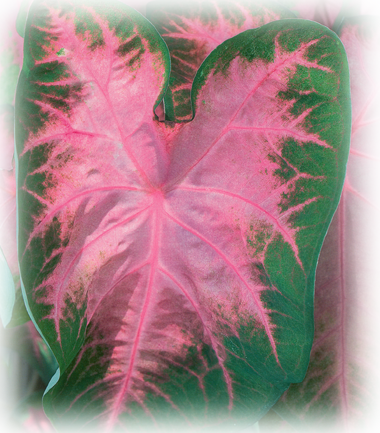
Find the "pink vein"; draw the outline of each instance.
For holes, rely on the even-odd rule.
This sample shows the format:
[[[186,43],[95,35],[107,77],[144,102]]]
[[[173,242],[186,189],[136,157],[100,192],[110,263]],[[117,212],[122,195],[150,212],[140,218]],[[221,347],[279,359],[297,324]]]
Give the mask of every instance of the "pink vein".
[[[107,423],[107,431],[111,431],[117,420],[118,415],[122,408],[123,401],[130,385],[130,381],[135,364],[137,350],[139,343],[151,296],[153,289],[153,284],[158,262],[161,223],[162,217],[162,202],[163,198],[156,199],[152,205],[154,213],[154,223],[152,229],[152,248],[150,256],[150,260],[151,266],[146,294],[142,309],[136,334],[134,340],[128,370],[124,381],[119,392],[110,417]]]
[[[229,405],[228,407],[231,411],[233,404],[233,396],[232,383],[231,378],[217,352],[217,348],[215,344],[215,339],[210,330],[204,322],[203,318],[196,304],[184,287],[177,281],[173,275],[161,267],[157,269],[165,274],[169,278],[172,280],[183,293],[189,301],[193,307],[202,322],[204,328],[212,343],[213,348],[216,356],[218,358],[218,362],[223,372],[226,382],[228,391],[229,399]]]
[[[340,257],[341,291],[341,306],[342,310],[341,315],[341,372],[340,390],[342,403],[343,420],[347,425],[347,416],[348,404],[347,398],[346,355],[345,328],[346,314],[346,295],[345,290],[346,286],[344,270],[345,270],[344,250],[345,246],[344,238],[345,220],[345,193],[343,192],[339,206],[339,235]]]
[[[45,216],[39,223],[38,225],[31,233],[23,254],[24,255],[29,246],[31,241],[34,236],[44,228],[43,226],[45,222],[49,219],[61,209],[67,206],[71,202],[82,196],[97,192],[102,192],[116,190],[120,190],[137,191],[144,192],[145,190],[133,187],[125,186],[116,186],[100,187],[89,190],[84,191],[68,199],[63,203],[49,211]]]
[[[295,254],[296,260],[299,265],[303,270],[303,265],[299,257],[299,252],[298,247],[294,240],[281,225],[276,218],[263,208],[256,203],[237,194],[229,192],[224,190],[213,188],[209,188],[189,187],[180,185],[175,188],[177,189],[186,190],[199,192],[210,193],[215,193],[224,195],[236,198],[249,204],[256,208],[266,215],[274,224],[277,228],[279,232],[283,235],[285,239],[291,246]]]
[[[92,77],[94,81],[97,85],[100,91],[103,95],[109,107],[113,117],[121,138],[124,145],[125,150],[132,162],[143,179],[145,179],[146,183],[151,186],[151,183],[147,175],[140,165],[132,152],[126,144],[126,138],[123,133],[112,103],[109,96],[108,89],[104,89],[103,87],[95,75],[91,66],[86,61],[85,56],[80,57],[82,58],[78,58],[85,66],[88,72]],[[101,29],[104,31],[106,37],[110,35],[104,24]],[[63,116],[61,112],[58,116],[63,117],[62,121],[69,122]],[[111,58],[109,68],[111,68],[112,60]],[[110,55],[110,50],[107,54]],[[53,108],[49,106],[50,110]]]
[[[195,230],[175,218],[166,211],[164,211],[167,216],[170,219],[185,230],[191,233],[198,238],[208,245],[218,254],[240,279],[251,294],[256,305],[259,311],[260,317],[263,324],[272,348],[275,357],[278,364],[280,365],[277,353],[276,346],[267,318],[265,315],[265,311],[255,293],[247,283],[244,278],[234,264],[229,260],[227,256],[212,243]]]
[[[248,94],[234,114],[226,126],[222,131],[201,156],[186,170],[184,174],[181,175],[180,179],[185,178],[189,172],[193,170],[193,168],[199,164],[202,159],[208,155],[208,154],[215,145],[224,135],[229,129],[232,123],[236,118],[247,102],[256,92],[263,83],[274,73],[280,68],[288,62],[294,59],[298,55],[301,50],[298,50],[290,57],[280,62],[269,71],[266,76],[259,81]],[[308,111],[294,120],[300,119],[299,118],[303,119],[313,108],[311,108],[305,111]],[[307,48],[317,42],[315,41],[311,41],[301,49]],[[177,184],[179,181],[177,179]]]
[[[71,269],[74,265],[77,260],[86,249],[95,243],[101,238],[118,227],[136,218],[141,214],[150,208],[153,205],[150,205],[145,208],[137,212],[125,219],[114,225],[108,229],[103,232],[98,236],[80,249],[70,263],[67,268],[58,288],[56,295],[55,305],[58,306],[59,304],[59,299],[61,291]],[[58,313],[59,309],[57,307],[55,310],[55,319],[56,325],[58,322]]]
[[[290,129],[285,128],[263,127],[254,127],[232,126],[228,126],[226,133],[229,130],[252,130],[262,132],[269,132],[267,131],[276,132],[283,132],[290,135],[294,136],[303,140],[309,140],[322,146],[328,148],[333,149],[333,147],[322,140],[318,139],[312,134],[302,134]],[[308,114],[310,113],[305,113]]]
[[[149,261],[144,261],[143,263],[137,266],[123,275],[105,292],[99,299],[97,303],[94,308],[92,313],[88,320],[90,322],[93,316],[99,305],[108,294],[119,284],[126,278],[130,275],[138,271],[149,263]]]

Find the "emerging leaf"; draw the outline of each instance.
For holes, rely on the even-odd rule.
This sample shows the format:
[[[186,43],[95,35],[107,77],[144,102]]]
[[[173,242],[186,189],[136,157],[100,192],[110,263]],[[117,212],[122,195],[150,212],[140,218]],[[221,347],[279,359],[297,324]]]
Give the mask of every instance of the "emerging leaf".
[[[301,383],[292,385],[275,407],[276,412],[302,430],[309,426],[316,432],[329,428],[334,432],[347,431],[355,427],[360,431],[372,431],[371,407],[379,401],[379,394],[376,388],[377,367],[378,339],[376,335],[377,309],[372,307],[377,305],[377,264],[374,253],[379,241],[379,231],[374,230],[379,219],[380,207],[378,189],[379,182],[378,167],[380,159],[377,130],[379,119],[380,88],[378,84],[379,42],[378,20],[363,17],[347,19],[341,29],[340,36],[346,49],[350,68],[353,122],[351,146],[347,172],[341,200],[325,240],[318,265],[315,292],[315,339],[311,353],[311,360],[305,380]]]
[[[168,84],[169,56],[165,43],[147,20],[119,3],[73,5],[41,0],[32,5],[25,36],[25,60],[17,94],[17,140],[19,160],[19,257],[27,301],[37,324],[58,360],[61,377],[45,396],[45,408],[58,427],[71,423],[91,429],[98,425],[111,432],[123,425],[130,431],[144,431],[149,428],[171,431],[194,431],[209,428],[232,432],[260,418],[291,383],[304,379],[313,336],[313,293],[315,268],[322,241],[340,196],[348,150],[350,123],[348,71],[344,50],[337,36],[320,25],[300,20],[283,20],[243,33],[218,46],[199,69],[191,92],[196,117],[175,133],[152,115]]]
[[[284,18],[295,18],[292,13],[271,2],[258,0],[229,1],[207,1],[197,0],[177,2],[163,1],[159,0],[147,4],[147,17],[155,26],[169,48],[171,61],[171,73],[168,90],[165,95],[165,111],[166,119],[179,121],[190,120],[193,115],[190,97],[191,87],[198,68],[204,60],[219,44],[243,31],[261,26],[270,22]]]

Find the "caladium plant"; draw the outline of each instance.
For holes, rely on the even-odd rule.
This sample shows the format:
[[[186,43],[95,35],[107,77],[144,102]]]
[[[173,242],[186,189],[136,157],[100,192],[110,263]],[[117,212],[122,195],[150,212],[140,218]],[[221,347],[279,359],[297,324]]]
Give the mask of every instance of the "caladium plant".
[[[16,135],[18,162],[19,260],[28,311],[59,362],[59,375],[44,397],[46,411],[57,427],[70,424],[90,428],[100,425],[109,432],[124,426],[132,432],[146,428],[203,430],[209,427],[233,431],[258,420],[292,383],[302,381],[308,364],[313,335],[313,294],[315,269],[322,242],[340,196],[348,151],[350,124],[348,69],[343,45],[334,33],[316,23],[299,20],[276,21],[244,32],[216,47],[199,69],[192,85],[193,120],[179,127],[158,120],[153,113],[167,90],[170,70],[169,51],[154,27],[138,13],[118,2],[78,4],[36,1],[30,10],[25,34],[24,61],[17,92]]]
[[[17,116],[19,195],[21,262],[28,307],[34,321],[57,355],[60,368],[43,401],[58,431],[175,431],[236,432],[261,417],[290,382],[303,380],[312,338],[312,288],[316,260],[327,225],[336,206],[343,177],[350,125],[349,120],[347,66],[336,36],[312,23],[279,21],[246,33],[220,45],[207,43],[214,37],[219,43],[246,29],[293,15],[275,2],[189,2],[158,0],[148,6],[148,15],[169,46],[169,55],[154,29],[147,22],[117,2],[39,2],[32,7],[24,43],[29,47],[19,85]],[[328,403],[331,412],[316,421],[318,410],[330,389],[328,384],[313,398],[316,370],[300,389],[306,397],[297,401],[297,385],[293,385],[273,409],[260,421],[261,433],[332,431],[354,432],[357,425],[364,431],[376,431],[376,410],[370,415],[351,411],[349,425],[341,422],[339,399]],[[286,4],[301,17],[316,20],[335,29],[343,17],[359,13],[359,2],[296,2]],[[338,255],[327,238],[317,272],[325,278],[323,266],[332,269]],[[170,54],[172,62],[172,77],[183,79],[187,94],[176,99],[167,66]],[[165,119],[190,123],[159,122],[152,112],[165,93]],[[325,303],[317,273],[316,308]],[[198,70],[190,97],[190,88],[197,68],[213,48],[217,48]],[[351,80],[360,86],[363,80],[351,70]],[[355,239],[348,236],[344,246],[350,251]],[[303,49],[308,36],[319,41]],[[352,266],[347,282],[357,278]],[[228,120],[240,100],[239,113]],[[318,363],[313,350],[311,368]],[[345,376],[349,389],[353,376]],[[340,149],[334,157],[327,151]],[[370,108],[376,118],[376,103]],[[244,97],[250,84],[255,88]],[[372,386],[369,399],[377,393]]]

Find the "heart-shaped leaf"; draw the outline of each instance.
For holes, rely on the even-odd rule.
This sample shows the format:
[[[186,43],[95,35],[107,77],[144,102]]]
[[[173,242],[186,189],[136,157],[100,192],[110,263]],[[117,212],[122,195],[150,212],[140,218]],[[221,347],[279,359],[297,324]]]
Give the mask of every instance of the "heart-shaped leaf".
[[[166,119],[179,121],[190,120],[193,116],[190,97],[191,87],[198,68],[209,53],[224,41],[246,30],[256,28],[273,21],[285,18],[295,18],[292,13],[272,2],[257,0],[202,1],[198,0],[175,2],[164,1],[159,0],[147,4],[147,17],[155,26],[169,48],[171,61],[171,73],[169,87],[165,95],[165,111]]]
[[[377,313],[378,298],[376,286],[377,270],[376,250],[379,240],[379,230],[373,230],[379,219],[380,206],[378,190],[380,157],[377,133],[377,126],[380,119],[380,87],[377,83],[380,33],[378,29],[378,20],[362,17],[346,19],[340,31],[340,37],[346,49],[350,68],[352,104],[352,138],[346,178],[340,203],[329,230],[320,255],[315,288],[315,339],[311,353],[311,360],[305,380],[299,384],[293,384],[275,407],[281,416],[302,430],[311,425],[318,432],[328,427],[335,431],[348,431],[354,427],[361,431],[372,431],[373,419],[378,417],[376,406],[379,400],[377,373],[377,357],[379,346],[376,332],[378,324]]]
[[[347,65],[344,50],[337,36],[318,24],[299,20],[278,21],[234,37],[216,48],[197,73],[191,95],[196,117],[173,134],[171,129],[152,115],[168,84],[169,56],[166,45],[150,23],[120,3],[73,5],[69,3],[37,1],[30,11],[25,36],[25,59],[17,93],[17,124],[19,208],[19,258],[27,302],[34,319],[58,360],[61,378],[45,395],[45,409],[58,426],[72,423],[90,428],[99,424],[110,431],[125,423],[130,432],[150,428],[178,431],[178,426],[192,431],[212,426],[231,432],[261,417],[291,383],[304,379],[313,336],[313,289],[316,264],[321,245],[341,193],[349,142],[350,112]]]

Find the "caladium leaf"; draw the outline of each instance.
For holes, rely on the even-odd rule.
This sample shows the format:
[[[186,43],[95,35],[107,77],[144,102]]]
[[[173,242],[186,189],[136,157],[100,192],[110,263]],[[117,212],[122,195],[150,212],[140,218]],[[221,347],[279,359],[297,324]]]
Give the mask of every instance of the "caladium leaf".
[[[318,24],[299,20],[279,21],[241,34],[220,45],[206,60],[195,77],[192,98],[197,114],[175,134],[152,114],[168,83],[169,55],[166,45],[150,23],[120,3],[72,5],[68,3],[38,1],[32,6],[25,34],[25,59],[17,93],[17,141],[19,160],[19,260],[29,310],[57,359],[61,377],[45,396],[45,409],[57,426],[73,423],[90,429],[99,424],[110,432],[124,423],[131,432],[153,427],[170,431],[202,429],[212,425],[230,432],[261,417],[291,383],[304,379],[313,333],[313,290],[316,262],[324,236],[338,202],[343,181],[349,141],[350,115],[348,72],[344,50],[337,36]]]
[[[2,428],[2,433],[55,433],[56,431],[45,414],[42,407],[42,392],[40,391],[34,393],[22,400],[20,402],[13,411],[6,423]]]
[[[256,0],[203,1],[199,0],[172,2],[158,0],[147,4],[147,18],[153,23],[168,46],[171,59],[171,73],[169,87],[165,95],[165,111],[166,119],[179,121],[190,120],[193,114],[191,105],[190,94],[193,80],[199,67],[204,60],[219,44],[245,30],[256,28],[273,21],[285,18],[295,18],[291,12],[272,2]]]
[[[361,10],[361,14],[364,15],[380,15],[380,1],[378,0],[362,0]]]
[[[0,149],[0,171],[8,170],[12,170],[12,160],[14,151],[13,140],[14,113],[14,107],[11,105],[5,104],[0,107],[0,138],[1,142]]]
[[[353,4],[352,0],[310,0],[306,2],[303,0],[278,0],[280,4],[288,8],[298,16],[299,18],[311,20],[318,22],[332,29],[339,17],[342,19],[342,14],[352,8]]]
[[[352,103],[352,138],[347,172],[341,200],[322,249],[317,270],[315,293],[315,339],[311,353],[311,360],[305,380],[299,384],[293,384],[275,407],[276,412],[303,431],[307,425],[318,432],[327,427],[334,431],[349,431],[355,427],[360,431],[371,431],[373,411],[379,401],[377,374],[378,362],[375,354],[379,353],[376,332],[378,320],[377,309],[372,307],[378,305],[377,288],[377,257],[374,252],[379,242],[379,232],[372,229],[378,223],[380,210],[378,188],[379,182],[378,167],[380,159],[377,130],[380,119],[380,88],[378,84],[379,42],[378,20],[362,17],[345,20],[340,32],[340,37],[346,49],[350,68]]]
[[[3,331],[2,340],[3,346],[17,353],[32,367],[33,371],[37,372],[44,384],[47,385],[52,377],[55,373],[58,367],[55,359],[52,353],[30,320],[28,323],[9,329]]]

